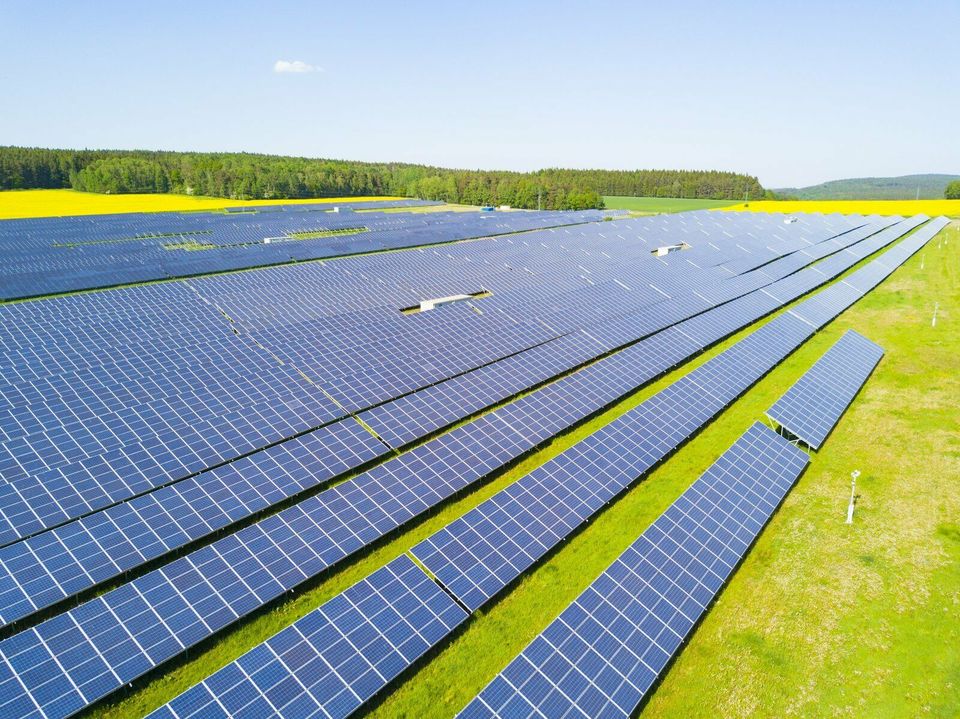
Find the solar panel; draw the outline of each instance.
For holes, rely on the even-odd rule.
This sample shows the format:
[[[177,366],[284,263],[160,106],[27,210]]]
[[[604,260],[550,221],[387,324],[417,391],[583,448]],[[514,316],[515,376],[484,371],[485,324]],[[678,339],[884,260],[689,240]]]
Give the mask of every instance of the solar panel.
[[[336,719],[348,716],[467,618],[467,614],[404,554],[356,584],[149,715],[150,719],[205,719],[249,716],[294,718],[312,716]]]
[[[7,623],[153,558],[207,532],[222,514],[203,510],[210,506],[198,482],[224,481],[228,491],[240,491],[260,474],[259,464],[268,467],[285,458],[298,443],[282,443],[274,449],[191,480],[139,498],[0,551],[6,573],[0,572],[0,595],[10,600],[0,618]],[[449,438],[436,442],[439,452],[430,445],[384,467],[392,482],[386,486],[397,509],[390,515],[397,524],[409,518],[409,464],[420,468],[416,502],[434,503],[560,430],[683,360],[693,351],[729,332],[732,326],[727,322],[721,325],[710,324],[710,332],[698,331],[701,344],[691,344],[685,336],[687,324],[682,322],[683,332],[670,328],[610,358],[497,411],[511,428],[523,433],[525,440],[505,442],[503,435],[485,436],[486,423],[456,431]],[[480,460],[475,452],[473,463],[456,471],[456,484],[423,474],[428,467],[450,476],[450,464],[435,459],[446,455],[446,446],[464,452],[459,435],[498,449],[498,456]],[[336,450],[336,437],[329,437],[334,442],[329,449],[317,448],[323,453],[335,451],[322,470],[314,465],[312,475],[296,481],[272,496],[279,501],[302,488],[302,481],[317,482],[329,477],[343,450]],[[366,445],[359,457],[347,446],[342,470],[370,458],[369,451],[377,451],[376,443],[351,423],[353,435],[360,434]],[[739,327],[767,308],[765,304],[735,318]],[[173,517],[157,503],[160,498],[177,509]],[[245,514],[235,507],[229,511],[229,519],[238,520]],[[309,434],[315,445],[329,430]],[[377,535],[395,525],[379,521]],[[304,473],[297,460],[292,469],[298,477]],[[716,310],[730,318],[730,304]],[[247,514],[255,509],[248,498],[244,508]],[[372,481],[382,483],[380,472],[374,472]],[[379,502],[385,502],[382,488],[377,488]],[[364,477],[351,486],[364,486]],[[398,505],[392,496],[405,497]],[[338,502],[342,492],[334,490]]]
[[[792,435],[798,437],[814,450],[819,448],[880,360],[884,352],[882,348],[850,329],[765,413]]]
[[[757,422],[666,510],[617,560],[572,603],[458,715],[461,719],[584,717],[631,717],[646,693],[676,653],[808,463],[808,455]]]

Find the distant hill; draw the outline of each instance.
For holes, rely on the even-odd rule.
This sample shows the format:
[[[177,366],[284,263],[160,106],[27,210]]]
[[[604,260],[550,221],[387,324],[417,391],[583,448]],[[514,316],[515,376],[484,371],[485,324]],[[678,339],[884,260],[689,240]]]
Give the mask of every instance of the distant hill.
[[[904,200],[916,198],[919,185],[919,199],[943,199],[945,186],[951,181],[960,179],[960,175],[936,174],[919,174],[896,177],[876,177],[835,180],[803,188],[788,188],[774,189],[775,193],[803,200]]]

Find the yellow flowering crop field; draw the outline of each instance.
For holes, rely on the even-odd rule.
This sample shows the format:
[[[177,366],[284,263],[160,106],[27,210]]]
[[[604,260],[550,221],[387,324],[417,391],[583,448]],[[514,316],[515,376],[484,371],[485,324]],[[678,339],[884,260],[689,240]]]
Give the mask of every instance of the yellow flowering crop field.
[[[78,192],[73,190],[17,190],[0,192],[0,219],[122,213],[174,211],[214,211],[233,206],[257,206],[283,204],[334,203],[349,201],[378,201],[404,199],[397,197],[361,197],[294,200],[233,200],[226,198],[205,197],[173,194],[130,194],[114,195]]]
[[[719,211],[743,211],[792,213],[796,212],[821,213],[896,215],[908,216],[922,213],[932,217],[942,215],[952,217],[960,217],[960,200],[835,200],[825,201],[802,200],[798,201],[753,201],[724,207]]]

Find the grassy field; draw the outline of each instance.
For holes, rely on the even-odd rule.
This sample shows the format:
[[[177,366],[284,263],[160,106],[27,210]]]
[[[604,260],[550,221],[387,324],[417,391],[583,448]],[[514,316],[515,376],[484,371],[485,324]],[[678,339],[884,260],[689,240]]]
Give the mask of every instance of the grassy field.
[[[659,213],[672,213],[695,210],[724,208],[737,203],[732,200],[711,200],[668,198],[656,198],[621,196],[604,196],[603,200],[607,209],[626,209],[634,212],[654,214]]]
[[[849,327],[854,328],[886,347],[887,354],[866,387],[761,538],[644,711],[647,717],[782,716],[916,716],[955,716],[960,709],[960,547],[960,443],[956,435],[956,397],[960,395],[960,341],[954,327],[960,306],[957,254],[960,235],[955,225],[939,250],[936,241],[881,286],[811,340],[667,462],[617,501],[498,602],[470,621],[464,631],[392,691],[369,714],[378,717],[451,717],[545,626]],[[403,552],[417,542],[736,341],[744,332],[624,401],[591,422],[557,438],[538,453],[420,521],[392,539],[186,657],[128,695],[93,710],[94,717],[137,717],[166,701]],[[843,525],[851,469],[861,469],[857,520],[853,527]],[[935,301],[940,303],[937,328],[929,327]]]
[[[779,212],[785,213],[802,212],[857,214],[900,215],[906,216],[923,213],[931,217],[942,215],[950,217],[960,217],[960,200],[835,200],[823,201],[813,200],[801,201],[756,201],[735,204],[722,208],[728,211]]]
[[[334,203],[350,201],[387,200],[404,199],[395,197],[365,197],[298,200],[243,200],[170,194],[139,194],[111,195],[64,190],[24,190],[0,192],[0,219],[117,213],[172,211],[215,211],[225,207],[244,206],[252,207],[268,205],[285,204]]]

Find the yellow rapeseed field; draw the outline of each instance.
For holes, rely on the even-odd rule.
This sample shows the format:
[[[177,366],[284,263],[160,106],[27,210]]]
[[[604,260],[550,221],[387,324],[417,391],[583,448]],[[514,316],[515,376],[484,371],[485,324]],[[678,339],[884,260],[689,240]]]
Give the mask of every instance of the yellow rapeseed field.
[[[297,200],[232,200],[225,198],[204,197],[172,194],[135,194],[113,195],[80,192],[64,189],[60,190],[21,190],[0,192],[0,219],[141,212],[218,210],[230,206],[256,206],[281,204],[332,203],[351,201],[389,200],[404,199],[396,197],[362,197]]]
[[[718,211],[791,212],[825,213],[895,215],[909,216],[922,213],[932,217],[943,215],[953,217],[960,217],[960,200],[899,200],[895,201],[881,200],[833,200],[829,201],[752,201],[747,204],[743,203],[722,208]]]

